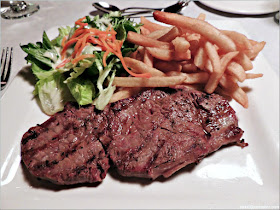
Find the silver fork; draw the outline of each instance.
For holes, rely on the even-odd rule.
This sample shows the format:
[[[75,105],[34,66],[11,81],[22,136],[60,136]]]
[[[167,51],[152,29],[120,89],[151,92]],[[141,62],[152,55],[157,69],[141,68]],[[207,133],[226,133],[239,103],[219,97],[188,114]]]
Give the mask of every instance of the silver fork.
[[[13,47],[7,47],[2,49],[1,62],[1,90],[3,90],[8,82],[10,76],[12,60],[13,56]]]

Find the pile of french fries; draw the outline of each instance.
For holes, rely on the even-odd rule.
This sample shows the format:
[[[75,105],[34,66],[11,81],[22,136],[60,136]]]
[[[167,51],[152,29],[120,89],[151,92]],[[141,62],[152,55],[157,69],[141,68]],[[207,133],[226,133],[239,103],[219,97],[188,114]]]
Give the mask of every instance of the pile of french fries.
[[[263,74],[246,73],[248,70],[252,70],[253,66],[252,62],[258,54],[265,47],[265,42],[259,42],[249,39],[244,35],[236,31],[222,30],[216,28],[212,25],[205,21],[205,15],[201,14],[196,18],[187,17],[177,14],[155,11],[153,15],[155,20],[170,25],[166,26],[149,21],[145,17],[141,17],[141,34],[128,32],[127,40],[139,46],[137,50],[128,57],[125,57],[125,63],[134,73],[150,73],[151,78],[129,77],[115,77],[113,84],[118,87],[118,91],[112,96],[111,101],[112,102],[129,97],[148,87],[175,87],[178,85],[184,85],[198,89],[210,94],[214,92],[228,96],[233,99],[246,108],[248,107],[248,98],[246,92],[238,85],[247,79],[262,78]]]

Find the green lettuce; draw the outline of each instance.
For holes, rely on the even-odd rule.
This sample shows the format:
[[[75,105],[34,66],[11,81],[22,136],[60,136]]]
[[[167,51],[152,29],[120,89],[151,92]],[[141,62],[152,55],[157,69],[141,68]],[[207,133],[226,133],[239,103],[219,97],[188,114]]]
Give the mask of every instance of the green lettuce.
[[[68,26],[58,28],[59,35],[50,41],[45,31],[43,33],[42,42],[30,43],[26,45],[21,45],[22,50],[27,53],[26,61],[31,64],[31,69],[37,80],[33,94],[39,97],[43,110],[46,114],[51,115],[62,110],[67,101],[75,101],[80,105],[94,104],[96,108],[102,110],[109,102],[116,88],[113,84],[114,76],[127,75],[118,57],[111,53],[107,56],[106,63],[106,67],[103,66],[103,58],[104,52],[99,47],[89,44],[83,49],[82,54],[94,54],[95,58],[85,58],[74,64],[70,62],[66,63],[63,67],[56,68],[62,61],[60,52],[62,48],[61,44],[64,37],[71,37],[80,26],[75,25],[72,27]],[[134,22],[123,16],[118,12],[107,14],[100,16],[91,17],[87,16],[83,22],[88,23],[88,28],[96,28],[100,30],[106,30],[108,26],[112,26],[117,33],[116,38],[124,41],[121,50],[123,56],[126,56],[137,49],[138,47],[126,40],[128,31],[133,31],[139,33],[141,25]],[[67,49],[67,55],[73,52],[75,45]]]
[[[72,98],[67,86],[64,82],[65,78],[61,73],[57,72],[44,79],[40,79],[36,84],[34,94],[38,96],[40,100],[41,104],[42,107],[45,113],[49,115],[52,115],[59,111],[63,110],[65,103],[65,102],[70,101],[73,99]]]
[[[67,83],[67,85],[72,95],[78,103],[80,105],[84,105],[91,104],[93,100],[93,98],[95,94],[95,88],[93,83],[88,79],[83,78],[79,77],[79,78],[72,79],[71,81]]]

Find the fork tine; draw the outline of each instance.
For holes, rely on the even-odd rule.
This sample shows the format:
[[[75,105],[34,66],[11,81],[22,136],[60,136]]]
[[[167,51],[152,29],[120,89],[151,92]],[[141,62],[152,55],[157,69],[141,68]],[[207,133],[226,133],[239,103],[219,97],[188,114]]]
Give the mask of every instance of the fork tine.
[[[6,64],[4,74],[4,78],[5,82],[7,80],[10,73],[11,68],[12,54],[13,48],[8,48],[7,46],[7,50],[6,57],[7,55],[6,60]]]
[[[5,53],[6,51],[3,47],[1,58],[1,77],[2,79],[3,68],[4,70],[4,65],[5,61],[4,63],[3,60],[4,58],[4,62],[6,59]]]
[[[1,90],[4,89],[4,88],[8,81],[10,75],[11,67],[13,53],[13,48],[11,47],[12,48],[7,47],[5,52],[3,48],[3,51],[2,49],[1,64]],[[3,57],[5,53],[5,57],[3,58]],[[2,60],[4,59],[4,61]]]

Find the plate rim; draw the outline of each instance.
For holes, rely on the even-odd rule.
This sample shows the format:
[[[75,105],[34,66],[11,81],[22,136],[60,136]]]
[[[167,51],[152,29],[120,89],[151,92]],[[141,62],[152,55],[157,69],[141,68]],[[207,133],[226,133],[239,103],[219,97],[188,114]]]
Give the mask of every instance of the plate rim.
[[[208,8],[214,9],[218,11],[232,14],[243,15],[263,15],[273,13],[279,11],[279,1],[272,1],[274,2],[278,2],[278,9],[273,9],[261,11],[260,10],[256,11],[257,10],[240,10],[232,9],[228,7],[227,8],[216,4],[220,1],[199,0],[199,2],[205,6],[210,7]],[[238,2],[236,1],[229,1],[232,2]],[[249,7],[247,8],[251,8],[253,7]],[[266,2],[265,0],[264,2]]]

